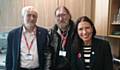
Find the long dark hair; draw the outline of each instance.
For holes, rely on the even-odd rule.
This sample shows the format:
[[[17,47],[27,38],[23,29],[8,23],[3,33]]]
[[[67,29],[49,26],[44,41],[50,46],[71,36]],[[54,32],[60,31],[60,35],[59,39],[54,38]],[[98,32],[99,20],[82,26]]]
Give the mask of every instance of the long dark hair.
[[[96,34],[96,30],[94,25],[92,21],[91,22],[91,18],[90,20],[87,16],[81,16],[83,17],[79,17],[76,22],[75,31],[75,35],[74,42],[75,44],[74,45],[78,47],[80,46],[78,45],[84,45],[84,44],[83,40],[79,37],[77,30],[78,26],[79,23],[83,21],[88,22],[91,26],[93,30],[92,39]]]

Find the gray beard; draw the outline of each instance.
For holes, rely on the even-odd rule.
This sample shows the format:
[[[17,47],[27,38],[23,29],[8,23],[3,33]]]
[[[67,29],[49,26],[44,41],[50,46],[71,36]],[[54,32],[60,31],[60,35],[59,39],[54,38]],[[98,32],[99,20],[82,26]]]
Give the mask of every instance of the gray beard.
[[[61,27],[60,28],[63,32],[68,30],[69,26],[70,25],[65,25],[67,26]]]

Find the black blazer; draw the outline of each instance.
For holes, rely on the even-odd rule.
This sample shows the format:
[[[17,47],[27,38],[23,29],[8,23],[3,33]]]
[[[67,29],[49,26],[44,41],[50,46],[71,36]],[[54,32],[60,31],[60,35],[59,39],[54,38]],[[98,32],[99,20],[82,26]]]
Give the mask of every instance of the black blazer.
[[[13,30],[9,32],[8,37],[8,43],[7,47],[8,45],[7,49],[6,64],[6,70],[19,70],[20,66],[20,49],[21,39],[22,31],[22,27],[20,27],[18,28]],[[40,70],[46,70],[47,66],[48,67],[50,66],[45,64],[51,64],[46,62],[51,62],[47,60],[49,57],[47,57],[48,52],[47,54],[48,49],[46,48],[48,48],[47,45],[48,39],[47,41],[48,37],[48,31],[46,29],[39,27],[37,27],[36,35],[37,39],[37,46],[38,52],[39,64]]]
[[[113,64],[111,50],[109,43],[107,41],[95,38],[93,38],[92,45],[92,51],[93,55],[92,53],[91,57],[90,61],[91,59],[91,63],[90,63],[92,67],[92,70],[113,70]],[[75,56],[73,60],[75,61],[73,61],[75,65],[76,70],[80,70],[81,65],[85,66],[84,65],[83,58],[83,54],[82,45],[80,48],[80,46],[76,48],[75,47],[74,45],[73,48],[74,54]],[[78,59],[78,53],[82,54],[81,55],[80,59],[79,57]]]

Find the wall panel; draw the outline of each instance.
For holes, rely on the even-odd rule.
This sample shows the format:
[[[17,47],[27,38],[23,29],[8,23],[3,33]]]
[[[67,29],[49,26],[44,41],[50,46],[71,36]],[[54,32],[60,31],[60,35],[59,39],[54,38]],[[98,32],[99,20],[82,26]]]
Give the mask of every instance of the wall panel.
[[[36,7],[37,8],[39,13],[38,22],[37,24],[40,26],[48,28],[52,27],[53,24],[54,26],[55,21],[55,17],[54,12],[56,8],[57,7],[63,5],[64,5],[69,9],[71,13],[73,18],[72,18],[74,21],[80,16],[84,15],[91,16],[91,0],[86,1],[88,0],[0,0],[0,7],[1,5],[0,12],[0,31],[8,31],[21,25],[21,9],[23,6],[27,6],[31,5]]]
[[[82,16],[86,16],[91,17],[91,0],[68,0],[70,1],[66,0],[65,1],[65,7],[66,5],[68,9],[69,8],[71,13],[72,13],[73,20],[75,20],[79,17]]]
[[[14,28],[19,25],[21,20],[20,17],[20,10],[22,6],[21,1],[22,0],[0,0],[0,31],[5,31],[5,32],[9,31],[9,30]]]

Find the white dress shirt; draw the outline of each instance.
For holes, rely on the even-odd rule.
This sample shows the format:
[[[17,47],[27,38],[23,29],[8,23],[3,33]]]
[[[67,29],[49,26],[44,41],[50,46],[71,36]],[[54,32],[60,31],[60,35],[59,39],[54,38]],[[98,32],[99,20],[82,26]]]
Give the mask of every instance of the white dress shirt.
[[[21,67],[24,68],[35,68],[39,67],[38,53],[37,46],[36,33],[36,27],[32,33],[31,31],[31,33],[26,30],[24,26],[23,29],[21,41],[21,48],[20,53],[21,59],[20,57],[21,61],[20,64],[21,62]],[[31,44],[30,52],[28,48],[29,47],[30,47]],[[32,39],[33,41],[32,46],[31,43]],[[32,55],[30,56],[26,55],[28,54]],[[28,47],[26,43],[26,41],[28,44]],[[25,39],[26,36],[26,40]]]

